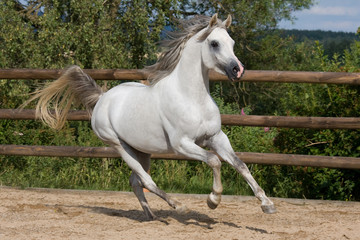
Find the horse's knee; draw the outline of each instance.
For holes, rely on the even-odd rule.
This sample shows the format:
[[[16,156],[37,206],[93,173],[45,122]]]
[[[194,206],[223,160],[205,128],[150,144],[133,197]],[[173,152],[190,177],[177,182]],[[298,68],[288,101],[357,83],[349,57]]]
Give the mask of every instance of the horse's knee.
[[[221,168],[221,162],[218,157],[214,154],[209,154],[208,157],[207,162],[210,167],[214,169],[218,169],[217,170]]]

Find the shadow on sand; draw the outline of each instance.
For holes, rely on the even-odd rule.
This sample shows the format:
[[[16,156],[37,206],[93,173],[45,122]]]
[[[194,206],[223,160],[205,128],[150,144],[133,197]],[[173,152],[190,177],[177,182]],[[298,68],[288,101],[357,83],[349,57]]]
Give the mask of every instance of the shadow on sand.
[[[245,229],[257,232],[264,234],[270,234],[265,230],[261,229],[252,227],[245,226],[243,227],[231,222],[218,221],[212,218],[205,214],[194,211],[190,211],[184,214],[180,214],[173,210],[154,210],[154,214],[159,218],[156,220],[169,226],[170,219],[173,219],[184,225],[193,225],[201,227],[207,229],[213,229],[214,226],[218,224],[227,226],[238,229]],[[105,207],[91,206],[79,205],[75,206],[65,205],[57,205],[52,207],[60,208],[62,207],[73,208],[79,208],[86,209],[94,213],[108,215],[106,216],[125,218],[136,221],[141,222],[146,222],[148,221],[143,211],[139,210],[126,210],[109,208]]]
[[[154,214],[159,217],[157,220],[167,225],[169,224],[169,219],[171,218],[185,225],[194,225],[208,229],[212,229],[214,225],[218,224],[222,224],[239,229],[242,228],[234,223],[228,222],[219,222],[205,214],[200,213],[195,211],[190,211],[184,214],[180,214],[173,210],[154,210]],[[140,222],[144,222],[148,221],[143,211],[139,210],[126,210],[109,208],[105,207],[91,206],[86,206],[82,205],[74,206],[62,205],[62,207],[76,208],[80,208],[87,209],[92,212],[99,214],[103,214],[108,216],[119,217],[125,218]],[[61,207],[58,204],[57,207]]]

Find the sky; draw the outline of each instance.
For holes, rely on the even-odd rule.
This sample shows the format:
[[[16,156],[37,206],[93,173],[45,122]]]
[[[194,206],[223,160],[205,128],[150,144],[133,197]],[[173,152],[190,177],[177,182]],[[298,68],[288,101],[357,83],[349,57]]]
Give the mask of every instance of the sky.
[[[295,12],[294,15],[297,19],[296,18],[293,25],[290,21],[283,21],[279,23],[279,28],[291,29],[312,30],[316,30],[353,32],[355,33],[360,25],[360,0],[316,0],[315,4],[309,9],[303,10],[304,11]]]

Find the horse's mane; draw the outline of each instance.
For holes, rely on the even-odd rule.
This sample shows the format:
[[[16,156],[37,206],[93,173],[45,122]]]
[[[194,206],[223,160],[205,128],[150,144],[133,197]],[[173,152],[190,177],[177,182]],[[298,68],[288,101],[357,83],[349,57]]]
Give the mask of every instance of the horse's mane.
[[[203,41],[207,38],[214,28],[219,27],[226,28],[221,20],[218,19],[216,24],[208,28],[211,17],[199,15],[187,20],[179,20],[179,25],[178,27],[179,31],[171,32],[167,32],[168,39],[161,41],[161,46],[167,48],[167,50],[163,51],[160,55],[157,61],[154,65],[148,66],[144,70],[149,74],[148,80],[152,86],[168,75],[174,70],[180,59],[183,50],[187,41],[196,34],[202,30],[206,28],[208,29],[198,38],[198,41]]]

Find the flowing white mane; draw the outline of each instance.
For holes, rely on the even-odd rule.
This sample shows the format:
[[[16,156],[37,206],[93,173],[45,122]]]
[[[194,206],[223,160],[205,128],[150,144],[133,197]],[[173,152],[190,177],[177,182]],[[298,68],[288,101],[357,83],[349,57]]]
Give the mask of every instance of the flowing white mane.
[[[149,75],[148,80],[152,85],[156,83],[171,73],[175,68],[179,61],[181,57],[182,52],[187,41],[192,37],[202,30],[206,28],[208,29],[197,39],[203,42],[216,27],[220,27],[226,29],[225,24],[219,18],[213,26],[209,27],[209,22],[211,17],[200,15],[188,20],[184,20],[180,21],[179,30],[181,31],[171,32],[168,33],[169,39],[162,41],[161,46],[168,48],[166,51],[162,52],[157,62],[153,65],[149,66],[145,69]]]

